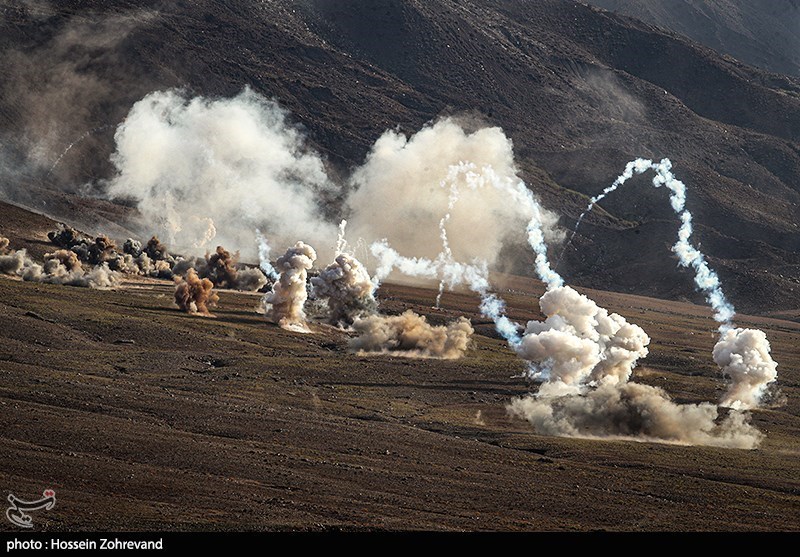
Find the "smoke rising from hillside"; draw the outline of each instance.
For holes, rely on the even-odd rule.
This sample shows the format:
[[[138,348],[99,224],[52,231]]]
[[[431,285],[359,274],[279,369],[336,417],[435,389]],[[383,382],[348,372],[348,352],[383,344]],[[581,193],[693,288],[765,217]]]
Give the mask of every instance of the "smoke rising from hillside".
[[[199,277],[195,269],[191,268],[187,272],[184,278],[176,277],[176,289],[174,295],[176,303],[181,310],[188,313],[201,315],[207,317],[213,317],[209,310],[210,307],[214,307],[218,303],[219,299],[218,295],[213,291],[214,286],[211,280]]]
[[[647,356],[650,338],[641,328],[628,322],[620,315],[609,312],[584,295],[567,286],[547,290],[539,301],[542,312],[547,316],[545,321],[529,321],[516,351],[521,357],[531,363],[532,378],[561,383],[577,392],[590,382],[615,383],[627,382],[638,360]]]
[[[762,402],[770,384],[777,380],[777,363],[770,357],[770,346],[765,333],[759,330],[738,328],[725,330],[713,350],[713,359],[720,367],[724,376],[730,379],[728,389],[720,405],[736,409],[750,409],[758,407]]]
[[[761,330],[734,328],[735,309],[725,296],[719,277],[709,266],[703,253],[691,243],[693,216],[686,208],[686,185],[673,175],[671,161],[666,158],[657,163],[640,158],[628,163],[623,173],[598,195],[592,198],[586,210],[580,215],[570,238],[570,242],[586,214],[600,201],[615,191],[634,175],[652,170],[656,173],[651,182],[656,189],[665,186],[670,192],[670,205],[679,218],[678,238],[671,250],[678,256],[679,266],[693,268],[695,273],[694,280],[696,286],[705,296],[714,313],[713,317],[719,324],[720,337],[713,351],[714,360],[721,367],[723,375],[729,380],[729,388],[721,404],[736,409],[749,409],[757,407],[763,400],[769,385],[777,380],[777,363],[771,358],[769,341]]]
[[[533,378],[545,380],[536,394],[514,400],[508,407],[509,414],[527,419],[540,433],[580,437],[613,437],[751,449],[759,445],[763,435],[749,423],[749,415],[740,411],[757,407],[762,401],[768,385],[777,379],[776,365],[769,353],[770,348],[765,334],[759,330],[733,328],[734,309],[724,296],[719,279],[706,263],[704,255],[690,243],[692,215],[686,208],[686,186],[671,174],[671,162],[666,158],[659,163],[638,159],[627,164],[624,172],[600,194],[592,198],[587,209],[578,219],[570,241],[585,215],[598,202],[621,186],[635,174],[654,169],[653,185],[670,189],[670,203],[681,222],[673,252],[677,254],[681,266],[694,268],[696,285],[705,295],[714,312],[721,336],[714,348],[713,357],[729,381],[729,387],[720,405],[732,408],[725,418],[718,421],[718,407],[710,403],[677,405],[662,389],[628,382],[637,360],[647,355],[648,336],[638,326],[629,324],[619,316],[598,308],[595,303],[568,287],[551,288],[540,298],[540,306],[547,318],[544,322],[530,321],[515,351],[530,363]]]
[[[287,113],[276,104],[246,88],[240,95],[227,99],[188,98],[176,91],[153,92],[135,104],[115,134],[116,150],[111,159],[118,172],[108,184],[108,196],[135,199],[146,223],[159,229],[169,242],[179,248],[188,249],[208,238],[209,226],[215,227],[217,241],[256,255],[252,247],[253,230],[258,227],[276,243],[291,243],[299,236],[322,242],[335,235],[335,227],[322,217],[317,202],[321,195],[332,192],[321,158],[307,148],[302,133],[288,124]]]
[[[90,152],[88,145],[98,148],[101,144],[92,142],[95,133],[116,123],[97,119],[108,116],[108,106],[120,101],[125,107],[133,90],[142,88],[141,80],[132,87],[126,72],[126,62],[121,45],[134,31],[155,21],[159,17],[156,12],[144,9],[118,10],[112,15],[85,15],[75,12],[66,20],[48,19],[56,12],[44,2],[25,2],[26,15],[42,30],[34,35],[38,42],[28,41],[24,47],[5,50],[0,54],[3,60],[4,78],[0,84],[0,99],[12,105],[5,113],[11,120],[6,128],[20,130],[12,135],[0,132],[0,176],[9,175],[14,179],[0,181],[0,192],[13,201],[41,207],[48,199],[26,187],[30,181],[59,179],[64,188],[76,190],[79,185],[68,172],[61,173],[62,167],[54,168],[61,157],[80,150],[80,157]]]
[[[304,310],[304,305],[308,297],[307,286],[307,273],[312,267],[317,257],[316,251],[310,246],[299,240],[295,245],[287,250],[276,262],[276,268],[280,275],[278,281],[274,284],[271,292],[266,295],[264,300],[269,318],[274,322],[287,329],[305,333],[311,332],[306,323],[306,316]]]
[[[471,178],[455,174],[452,169],[464,161],[471,162],[470,172],[479,175],[471,185],[461,184],[459,203],[450,208],[447,223],[449,246],[453,259],[459,261],[486,260],[490,266],[497,263],[500,251],[505,242],[518,237],[517,231],[531,219],[530,205],[516,205],[508,195],[508,188],[478,187],[477,182],[493,180],[513,187],[520,182],[514,160],[512,141],[498,127],[485,127],[472,132],[467,132],[458,119],[444,117],[409,137],[394,131],[387,131],[376,141],[364,165],[355,170],[350,180],[356,189],[346,201],[350,210],[349,227],[351,236],[363,238],[370,244],[387,237],[399,252],[412,256],[433,259],[439,254],[439,246],[429,241],[439,235],[439,225],[450,204],[451,182]],[[543,210],[539,220],[548,238],[555,238],[557,215]],[[485,169],[494,176],[480,178]]]
[[[541,310],[548,317],[543,321],[530,321],[516,349],[517,354],[529,363],[531,377],[543,382],[535,394],[514,399],[507,408],[510,415],[528,420],[539,433],[571,437],[612,438],[750,449],[757,447],[764,435],[751,425],[746,414],[733,410],[720,421],[718,407],[712,403],[678,404],[661,388],[629,382],[638,360],[648,355],[649,337],[641,328],[600,307],[594,301],[566,286],[548,290],[540,299]]]
[[[330,265],[320,271],[319,275],[310,279],[314,297],[327,300],[329,312],[329,319],[331,323],[349,325],[353,323],[355,319],[377,313],[377,302],[373,294],[374,290],[374,285],[365,267],[352,255],[345,253],[340,253]]]
[[[30,258],[25,249],[15,251],[10,248],[8,239],[0,237],[0,273],[17,276],[26,281],[94,288],[109,288],[119,285],[119,274],[111,270],[107,263],[103,262],[87,270],[84,269],[76,253],[68,250],[59,250],[44,255],[44,263],[40,265]]]

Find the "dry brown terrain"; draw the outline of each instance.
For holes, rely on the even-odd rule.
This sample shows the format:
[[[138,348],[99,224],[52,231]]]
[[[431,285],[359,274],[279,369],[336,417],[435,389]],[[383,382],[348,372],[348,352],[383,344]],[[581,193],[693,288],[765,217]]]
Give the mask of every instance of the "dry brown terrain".
[[[448,361],[359,356],[346,350],[347,333],[320,324],[310,336],[283,331],[255,313],[258,295],[223,292],[215,320],[181,314],[172,303],[172,286],[162,282],[133,282],[111,292],[28,283],[2,277],[0,281],[0,452],[3,456],[0,479],[4,491],[31,498],[49,486],[57,491],[57,508],[34,513],[37,530],[219,529],[224,530],[420,529],[497,530],[799,530],[800,480],[799,323],[743,316],[740,323],[765,328],[772,344],[787,406],[754,412],[753,420],[767,436],[760,449],[752,451],[647,443],[557,438],[536,435],[526,422],[509,419],[504,406],[530,388],[519,375],[522,365],[476,314],[477,299],[467,294],[445,294],[442,311],[432,310],[433,290],[396,286],[382,288],[383,310],[394,313],[410,307],[437,322],[458,315],[471,316],[476,328],[475,345],[462,360]],[[714,340],[708,310],[699,306],[591,291],[598,302],[641,324],[653,338],[650,358],[636,371],[636,380],[665,387],[679,402],[717,400],[723,387],[709,356]],[[536,316],[538,284],[517,278],[505,294],[517,321]]]

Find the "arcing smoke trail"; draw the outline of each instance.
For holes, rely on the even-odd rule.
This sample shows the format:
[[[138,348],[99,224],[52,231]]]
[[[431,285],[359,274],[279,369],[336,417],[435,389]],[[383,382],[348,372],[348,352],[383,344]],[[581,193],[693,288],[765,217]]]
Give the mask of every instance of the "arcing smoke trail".
[[[258,246],[259,265],[261,269],[270,280],[275,281],[278,279],[278,273],[272,265],[270,259],[271,248],[266,238],[259,229],[256,229],[256,239]]]
[[[378,306],[374,294],[381,280],[396,266],[413,268],[418,265],[414,273],[437,273],[442,260],[435,263],[425,259],[409,260],[402,258],[384,242],[374,244],[373,254],[378,258],[379,275],[371,279],[365,267],[351,254],[346,252],[347,246],[345,235],[347,221],[343,220],[340,225],[337,240],[335,261],[311,280],[314,296],[319,299],[327,299],[330,320],[334,323],[349,325],[359,335],[350,341],[350,349],[365,354],[385,354],[403,357],[453,359],[462,357],[468,348],[474,331],[468,319],[462,318],[442,326],[435,326],[428,323],[425,317],[408,310],[399,316],[378,315]]]
[[[694,268],[695,274],[694,281],[698,289],[702,291],[714,312],[714,318],[719,324],[720,338],[713,351],[714,361],[721,367],[723,375],[731,381],[721,405],[738,409],[755,408],[761,403],[769,385],[777,379],[777,363],[770,357],[770,346],[765,334],[760,330],[735,328],[733,322],[735,311],[733,306],[724,295],[719,277],[708,265],[702,252],[691,244],[692,214],[685,208],[687,187],[672,174],[672,162],[666,158],[657,163],[639,158],[627,164],[624,172],[598,196],[592,198],[589,205],[579,218],[572,234],[573,238],[583,218],[597,203],[632,177],[634,173],[640,174],[652,169],[656,173],[652,181],[655,188],[666,186],[670,191],[670,203],[673,210],[679,217],[681,224],[678,231],[678,239],[672,249],[679,259],[679,266]]]
[[[507,175],[499,175],[489,164],[479,168],[475,163],[462,161],[449,167],[447,174],[439,186],[448,190],[447,213],[439,220],[439,235],[442,242],[442,250],[435,260],[420,258],[405,258],[389,247],[386,241],[373,244],[372,253],[379,261],[376,281],[382,280],[395,266],[403,273],[414,276],[439,277],[440,281],[436,304],[438,308],[446,284],[451,288],[459,284],[465,284],[481,296],[481,313],[492,319],[499,333],[513,346],[517,346],[520,340],[517,326],[504,315],[505,305],[503,300],[489,291],[487,263],[475,261],[471,264],[462,264],[455,261],[448,239],[447,227],[452,212],[460,198],[460,187],[462,183],[468,191],[484,191],[490,187],[499,193],[527,219],[527,241],[536,254],[535,266],[538,275],[549,289],[561,287],[563,279],[550,267],[543,228],[544,212],[537,200],[522,181]]]

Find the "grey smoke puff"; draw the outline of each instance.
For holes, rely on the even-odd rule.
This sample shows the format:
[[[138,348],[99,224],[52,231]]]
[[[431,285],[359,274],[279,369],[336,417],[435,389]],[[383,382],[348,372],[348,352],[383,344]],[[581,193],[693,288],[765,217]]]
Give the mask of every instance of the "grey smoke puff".
[[[49,240],[55,245],[62,248],[69,249],[82,244],[89,244],[91,239],[73,228],[60,223],[55,231],[50,231],[47,235]]]
[[[83,269],[76,253],[65,249],[58,250],[44,255],[45,260],[43,265],[39,265],[27,256],[27,252],[23,249],[0,256],[0,273],[19,276],[26,281],[42,282],[56,284],[97,288],[107,288],[119,285],[119,276],[104,263],[87,271]],[[7,252],[8,242],[1,242],[6,238],[0,238],[0,244],[5,246]]]
[[[233,254],[221,246],[217,246],[216,251],[211,254],[206,254],[206,260],[204,265],[197,269],[200,277],[209,279],[217,288],[227,288],[246,291],[257,291],[267,284],[267,278],[259,269],[255,268],[241,270],[237,268],[238,252]]]
[[[330,323],[350,325],[355,319],[376,313],[378,305],[373,294],[374,285],[366,269],[353,255],[341,253],[336,256],[335,260],[316,276],[310,279],[313,297],[327,300]]]
[[[123,253],[131,255],[134,258],[139,257],[143,250],[141,242],[132,238],[127,238],[123,244]]]
[[[43,266],[30,262],[20,272],[23,280],[28,281],[74,286],[96,288],[108,288],[120,285],[118,274],[110,270],[106,262],[87,271],[81,269],[70,271],[57,259],[49,259]]]
[[[354,331],[360,335],[349,342],[351,349],[360,353],[375,354],[386,354],[407,357],[424,358],[456,359],[463,356],[469,347],[474,330],[468,319],[462,317],[446,325],[436,326],[429,324],[425,317],[408,310],[399,316],[372,315],[362,319],[356,319],[353,325]]]
[[[30,261],[27,257],[26,250],[13,251],[8,254],[0,255],[0,273],[11,275],[16,275],[22,270],[26,263],[26,261]]]
[[[272,291],[265,296],[264,300],[267,310],[267,314],[273,321],[282,327],[299,332],[310,332],[307,326],[305,313],[303,307],[308,297],[307,286],[307,274],[317,257],[316,252],[312,247],[299,240],[295,245],[287,250],[285,254],[278,258],[275,267],[280,274],[279,279],[273,286]]]
[[[76,253],[69,250],[58,250],[52,253],[48,253],[44,255],[45,262],[46,266],[50,261],[55,261],[62,266],[69,272],[79,271],[83,270],[82,265]]]
[[[235,288],[237,290],[251,292],[255,292],[260,290],[267,285],[268,280],[264,273],[259,268],[246,268],[242,269],[238,269],[236,277]]]
[[[762,433],[750,424],[747,414],[733,411],[719,422],[717,405],[709,403],[676,405],[661,388],[635,383],[610,384],[606,383],[581,395],[546,396],[542,397],[528,396],[514,399],[507,409],[511,415],[528,420],[540,434],[592,438],[618,438],[637,441],[655,441],[682,444],[751,449],[757,447],[763,437]]]
[[[176,276],[181,276],[186,274],[189,269],[194,269],[199,273],[205,272],[206,260],[201,257],[190,257],[188,258],[180,258],[176,260],[172,270]]]

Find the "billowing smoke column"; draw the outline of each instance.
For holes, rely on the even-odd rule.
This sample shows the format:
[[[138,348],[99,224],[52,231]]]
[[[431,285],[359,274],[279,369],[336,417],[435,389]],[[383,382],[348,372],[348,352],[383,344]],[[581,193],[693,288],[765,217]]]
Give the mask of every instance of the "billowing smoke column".
[[[681,221],[678,233],[678,239],[672,249],[678,257],[680,266],[693,268],[695,272],[694,282],[699,290],[703,292],[714,313],[714,318],[719,324],[720,338],[713,350],[714,361],[721,367],[723,375],[731,381],[721,405],[737,409],[748,409],[757,407],[763,400],[769,385],[777,379],[777,363],[770,357],[770,346],[765,334],[761,330],[734,328],[733,319],[736,311],[724,295],[718,276],[708,265],[703,254],[690,241],[692,233],[692,215],[685,207],[687,186],[673,176],[671,160],[663,159],[657,163],[641,158],[628,163],[623,173],[599,195],[591,199],[588,207],[580,216],[573,232],[572,237],[586,214],[600,201],[622,185],[634,175],[652,170],[656,173],[651,183],[657,188],[665,185],[670,191],[670,205]]]
[[[356,320],[352,328],[360,335],[350,341],[350,348],[360,353],[375,354],[384,354],[407,357],[450,359],[461,358],[469,347],[472,335],[474,331],[469,321],[462,317],[446,325],[433,326],[428,323],[425,317],[408,310],[399,316],[385,316],[375,315]]]
[[[338,253],[334,261],[319,273],[319,275],[310,279],[313,295],[316,299],[326,299],[328,305],[330,322],[334,324],[351,325],[356,319],[377,313],[378,304],[374,296],[375,287],[366,268],[351,254],[343,252],[345,246],[340,233],[340,240],[337,246]]]
[[[736,328],[724,331],[713,349],[713,358],[730,381],[728,389],[722,400],[721,405],[735,409],[750,409],[758,407],[764,399],[768,386],[777,379],[777,363],[770,357],[770,346],[765,333],[760,330]]]
[[[186,272],[185,278],[176,277],[175,302],[182,311],[193,314],[196,314],[208,317],[213,317],[208,308],[215,306],[219,300],[218,295],[213,291],[214,285],[209,279],[198,277],[197,272],[192,268]]]
[[[538,212],[536,221],[543,236],[555,241],[560,233],[555,226],[558,216],[540,207],[518,176],[511,140],[497,127],[480,127],[456,118],[443,118],[431,124],[410,137],[388,130],[376,141],[364,164],[354,171],[351,181],[355,191],[346,200],[351,213],[347,224],[351,237],[363,238],[368,245],[387,238],[398,252],[434,261],[440,254],[440,247],[430,240],[440,235],[442,218],[446,211],[448,257],[456,261],[482,260],[497,268],[501,249],[510,242],[519,242],[518,232]]]
[[[579,393],[588,383],[623,383],[628,381],[638,360],[647,356],[650,338],[639,326],[629,323],[617,313],[609,313],[587,297],[568,286],[561,286],[548,290],[539,300],[542,312],[547,316],[545,322],[530,321],[516,350],[521,357],[531,363],[531,377],[549,382],[548,388],[555,388],[562,393],[570,392]]]
[[[273,285],[272,292],[268,293],[265,298],[268,316],[281,327],[298,332],[309,332],[303,307],[308,297],[308,293],[306,288],[307,274],[317,257],[315,250],[310,246],[298,240],[294,247],[288,249],[285,254],[276,260],[276,267],[280,274],[278,281]]]
[[[106,186],[110,197],[131,198],[136,201],[146,229],[160,231],[171,245],[186,250],[205,244],[213,237],[218,243],[248,250],[246,256],[255,256],[251,234],[257,226],[274,241],[288,243],[301,236],[315,242],[322,241],[335,235],[335,227],[322,217],[317,200],[337,192],[325,173],[322,158],[307,147],[303,135],[287,122],[287,113],[274,102],[246,89],[236,97],[215,99],[199,97],[187,99],[178,91],[153,92],[135,104],[115,133],[116,150],[111,159],[118,172]]]
[[[0,273],[10,275],[16,275],[27,281],[93,288],[110,288],[119,284],[119,275],[115,272],[110,270],[106,262],[85,271],[74,252],[66,250],[58,250],[53,253],[45,254],[44,264],[40,265],[28,257],[26,250],[10,251],[8,239],[0,238],[0,246],[4,246],[0,251]]]

